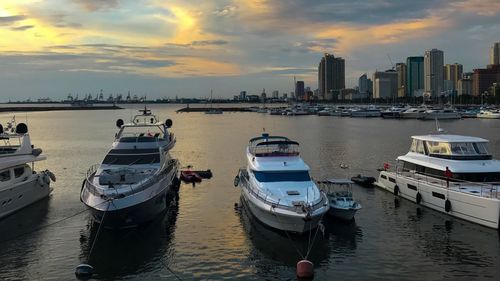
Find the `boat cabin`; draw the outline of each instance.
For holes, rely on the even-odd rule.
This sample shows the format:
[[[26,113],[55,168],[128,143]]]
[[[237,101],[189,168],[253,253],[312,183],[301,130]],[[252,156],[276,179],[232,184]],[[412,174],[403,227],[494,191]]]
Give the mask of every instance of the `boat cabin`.
[[[412,136],[413,140],[408,154],[398,157],[398,170],[402,172],[414,172],[427,175],[438,178],[445,179],[444,172],[448,166],[452,174],[451,180],[457,180],[473,182],[500,182],[500,161],[494,160],[488,146],[488,140],[474,137],[454,135],[427,135],[423,136]]]

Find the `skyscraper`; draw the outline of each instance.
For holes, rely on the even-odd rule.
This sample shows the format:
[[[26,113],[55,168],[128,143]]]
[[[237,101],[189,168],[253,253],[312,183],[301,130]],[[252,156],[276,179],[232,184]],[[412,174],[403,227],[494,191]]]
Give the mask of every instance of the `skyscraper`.
[[[424,58],[424,82],[425,92],[431,96],[429,97],[435,98],[441,95],[443,91],[444,78],[443,76],[444,54],[442,50],[435,49],[425,51]]]
[[[396,71],[392,70],[388,70],[384,72],[378,72],[378,71],[373,74],[373,98],[394,98],[397,96],[398,86],[398,75]]]
[[[320,91],[320,95],[324,98],[326,97],[328,93],[345,88],[345,60],[339,57],[335,58],[333,54],[325,53],[323,58],[322,58],[318,67],[318,87]]]
[[[407,65],[404,63],[398,63],[396,64],[397,80],[397,85],[398,89],[397,92],[398,92],[397,97],[406,97],[407,95],[406,87],[407,69]]]
[[[490,49],[490,65],[496,65],[500,64],[500,42],[498,43],[494,43],[494,44]]]
[[[444,80],[448,80],[452,81],[453,85],[453,90],[457,90],[457,86],[458,82],[462,77],[463,70],[463,66],[460,64],[456,63],[454,64],[446,64],[444,67]]]
[[[368,80],[367,75],[366,73],[359,77],[358,81],[359,93],[364,94],[368,93]]]
[[[411,97],[417,96],[416,92],[417,93],[423,91],[424,87],[424,57],[420,56],[415,57],[407,57],[407,75],[406,84],[407,82],[406,91],[408,96]]]
[[[295,96],[296,100],[305,100],[305,94],[304,81],[297,81],[296,83],[295,92]]]

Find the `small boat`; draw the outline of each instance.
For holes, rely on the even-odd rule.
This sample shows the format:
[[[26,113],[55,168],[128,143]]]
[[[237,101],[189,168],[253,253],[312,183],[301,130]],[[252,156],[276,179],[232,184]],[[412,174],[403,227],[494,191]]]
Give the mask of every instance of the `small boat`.
[[[330,208],[328,214],[336,218],[343,220],[349,221],[353,219],[357,211],[362,208],[361,204],[360,204],[353,199],[352,190],[352,185],[354,182],[347,179],[329,179],[325,181],[318,181],[318,184],[322,192],[325,192],[329,200]]]
[[[357,176],[353,177],[351,177],[351,181],[359,185],[367,187],[372,187],[374,182],[376,181],[376,178],[368,176],[363,176],[359,174]]]
[[[481,110],[477,115],[476,114],[477,118],[490,119],[500,119],[500,110]]]
[[[433,120],[440,119],[438,120],[445,119],[460,119],[461,115],[456,110],[451,108],[446,108],[448,109],[433,109],[427,110],[417,119],[428,120]]]
[[[351,114],[351,117],[366,117],[364,118],[373,117],[379,117],[381,116],[381,112],[380,109],[379,109],[374,106],[370,106],[366,108],[362,108],[357,110],[353,110]]]
[[[198,183],[202,181],[202,177],[197,173],[195,171],[187,170],[183,170],[180,174],[180,180],[181,180],[186,183]]]

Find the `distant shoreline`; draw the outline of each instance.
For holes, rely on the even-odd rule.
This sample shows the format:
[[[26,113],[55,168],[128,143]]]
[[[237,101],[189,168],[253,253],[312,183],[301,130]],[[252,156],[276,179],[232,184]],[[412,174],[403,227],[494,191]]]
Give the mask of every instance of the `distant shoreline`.
[[[114,105],[109,106],[30,106],[8,107],[0,107],[0,113],[9,112],[27,112],[48,111],[62,111],[66,110],[70,111],[71,110],[116,110],[124,108]]]

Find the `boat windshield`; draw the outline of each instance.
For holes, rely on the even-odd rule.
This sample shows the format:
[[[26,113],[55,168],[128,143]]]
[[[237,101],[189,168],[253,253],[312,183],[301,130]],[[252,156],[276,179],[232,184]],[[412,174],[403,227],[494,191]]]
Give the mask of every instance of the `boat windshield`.
[[[487,143],[483,143],[479,142],[475,143],[467,142],[455,142],[451,143],[426,141],[426,143],[429,154],[454,155],[459,155],[463,156],[472,155],[490,155]]]
[[[288,182],[292,181],[293,182],[297,182],[310,181],[310,177],[308,171],[272,171],[261,172],[263,171],[254,171],[254,175],[259,182]]]
[[[149,164],[160,163],[160,153],[154,153],[152,154],[132,155],[121,154],[123,155],[115,154],[108,154],[103,160],[102,164],[115,165],[130,165]]]

